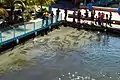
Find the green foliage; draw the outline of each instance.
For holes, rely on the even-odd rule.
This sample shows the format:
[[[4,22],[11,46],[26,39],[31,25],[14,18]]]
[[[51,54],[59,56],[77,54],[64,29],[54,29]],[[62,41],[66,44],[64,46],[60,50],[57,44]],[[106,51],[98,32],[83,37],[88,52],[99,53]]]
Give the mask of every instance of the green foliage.
[[[28,12],[27,11],[24,15],[24,21],[28,21],[32,19],[32,14],[31,14]]]

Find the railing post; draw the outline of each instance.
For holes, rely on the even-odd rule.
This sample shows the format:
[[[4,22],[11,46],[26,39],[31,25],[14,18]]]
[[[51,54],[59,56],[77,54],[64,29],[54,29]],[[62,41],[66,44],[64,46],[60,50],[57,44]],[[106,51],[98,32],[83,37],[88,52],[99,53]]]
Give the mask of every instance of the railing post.
[[[62,12],[61,14],[61,21],[62,19]]]
[[[26,34],[26,24],[24,24],[24,34]]]
[[[44,19],[42,19],[42,28],[44,25]]]
[[[34,21],[34,32],[36,29],[36,23]]]
[[[46,19],[46,26],[48,26],[48,16]]]
[[[58,17],[60,16],[56,15],[56,23],[58,21]]]
[[[0,30],[0,43],[2,43],[2,32]]]
[[[13,36],[14,40],[16,36],[15,33],[15,28],[13,26]]]
[[[35,21],[34,23],[34,30],[35,36],[37,36],[36,25]]]

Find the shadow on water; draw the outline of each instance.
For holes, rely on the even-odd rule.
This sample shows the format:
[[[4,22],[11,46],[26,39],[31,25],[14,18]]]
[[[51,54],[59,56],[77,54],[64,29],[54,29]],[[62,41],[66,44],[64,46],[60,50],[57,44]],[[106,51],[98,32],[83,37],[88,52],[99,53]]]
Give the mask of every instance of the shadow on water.
[[[63,48],[58,49],[57,51],[49,50],[51,52],[43,52],[40,54],[42,55],[35,58],[36,62],[36,65],[31,66],[26,69],[24,69],[21,71],[9,73],[2,76],[0,80],[119,80],[120,78],[120,46],[119,40],[120,42],[120,37],[116,37],[105,34],[98,34],[99,38],[98,41],[84,46],[75,50],[71,50],[64,53],[67,50]],[[35,47],[37,48],[33,51],[38,50],[38,51],[34,52],[33,53],[33,54],[38,52],[39,53],[39,49],[40,47]],[[42,47],[45,48],[43,45]]]

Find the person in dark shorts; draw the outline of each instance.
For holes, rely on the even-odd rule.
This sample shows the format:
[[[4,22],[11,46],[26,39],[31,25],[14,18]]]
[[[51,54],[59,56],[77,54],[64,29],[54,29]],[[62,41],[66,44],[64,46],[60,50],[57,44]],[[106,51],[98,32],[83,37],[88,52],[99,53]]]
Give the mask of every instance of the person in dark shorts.
[[[67,9],[64,10],[65,15],[64,19],[66,22],[67,18]]]
[[[98,12],[98,18],[100,18],[101,14],[102,13]]]
[[[91,22],[92,20],[94,24],[94,11],[91,11]]]
[[[42,28],[44,26],[45,20],[46,16],[45,18],[45,13],[43,13],[42,18],[43,19],[42,22]]]
[[[111,25],[112,21],[111,23],[112,17],[112,12],[110,12],[109,19],[109,23],[108,23],[111,27]]]
[[[102,26],[101,25],[101,19],[102,18],[98,17],[98,25]]]
[[[73,14],[73,23],[77,22],[75,21],[76,11],[74,11]]]
[[[97,26],[98,19],[97,15],[95,18],[95,23]]]
[[[54,14],[52,10],[50,15],[51,19],[51,23],[53,23],[53,20]]]
[[[81,13],[79,9],[78,12],[77,16],[78,20],[78,23],[80,23]]]
[[[84,22],[85,18],[82,14],[81,18],[82,20],[82,24],[85,24],[85,20]]]
[[[88,18],[88,12],[86,8],[85,17],[86,18]]]
[[[58,21],[59,17],[60,9],[59,11],[59,7],[56,11],[56,21]]]
[[[108,20],[108,14],[106,14],[106,26],[107,28]]]

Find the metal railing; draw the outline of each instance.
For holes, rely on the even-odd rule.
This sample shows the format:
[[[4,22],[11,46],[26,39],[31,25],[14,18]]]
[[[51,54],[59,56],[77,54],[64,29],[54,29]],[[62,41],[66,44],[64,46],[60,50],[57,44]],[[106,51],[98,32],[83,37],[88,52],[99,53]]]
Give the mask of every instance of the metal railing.
[[[31,22],[24,23],[23,25],[12,26],[11,25],[12,29],[9,29],[5,31],[4,30],[0,30],[0,45],[2,45],[6,43],[9,43],[10,41],[17,40],[21,38],[26,36],[27,35],[34,33],[36,33],[37,29],[38,30],[44,29],[49,27],[50,29],[51,27],[51,25],[56,24],[54,23],[58,23],[57,22],[62,20],[62,16],[61,18],[62,15],[62,14],[58,16],[60,17],[55,16],[52,18],[49,17],[44,20],[42,19],[41,21]]]

